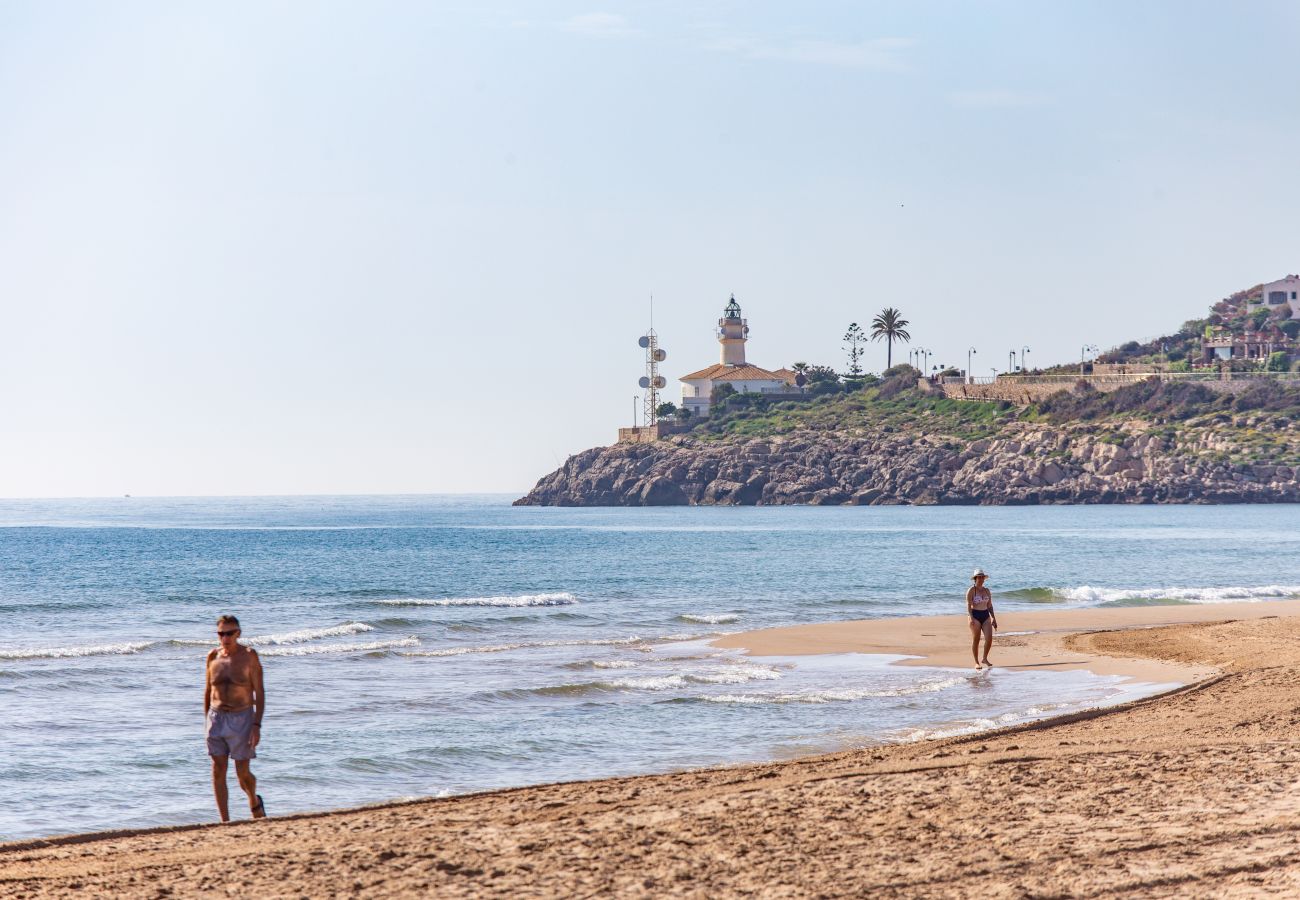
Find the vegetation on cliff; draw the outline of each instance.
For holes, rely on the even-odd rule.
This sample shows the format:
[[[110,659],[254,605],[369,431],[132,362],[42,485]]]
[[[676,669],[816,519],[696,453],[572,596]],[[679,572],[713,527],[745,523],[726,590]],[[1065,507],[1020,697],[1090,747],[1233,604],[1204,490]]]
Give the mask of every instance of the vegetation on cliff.
[[[518,503],[546,505],[788,504],[947,504],[1300,502],[1300,386],[1268,378],[1211,386],[1200,382],[1150,379],[1101,393],[1083,380],[1065,379],[1062,391],[1027,405],[949,398],[909,365],[897,365],[878,376],[858,371],[858,352],[864,333],[855,324],[846,335],[852,379],[828,367],[794,364],[806,381],[807,398],[774,402],[759,393],[736,394],[729,384],[714,392],[709,417],[687,431],[653,443],[596,448],[573,456]],[[1248,311],[1252,288],[1218,302],[1206,319],[1187,321],[1177,332],[1146,342],[1129,342],[1101,357],[1106,362],[1160,362],[1164,368],[1189,367],[1207,326],[1237,328],[1250,316],[1277,329],[1300,332],[1300,325],[1279,309]],[[906,339],[905,322],[892,310],[897,340]],[[1259,369],[1264,360],[1232,360]],[[1073,375],[1078,366],[1060,366],[1058,372]]]
[[[691,435],[703,442],[736,441],[793,434],[800,431],[854,433],[925,433],[958,442],[995,438],[1011,423],[1043,423],[1057,426],[1092,425],[1095,433],[1138,427],[1172,437],[1179,431],[1212,433],[1228,448],[1217,457],[1226,461],[1252,463],[1266,460],[1285,465],[1300,465],[1300,442],[1292,427],[1300,418],[1300,388],[1263,378],[1236,394],[1219,393],[1201,384],[1148,380],[1104,393],[1080,385],[1022,409],[1005,402],[979,402],[953,399],[919,389],[917,372],[903,365],[882,381],[853,394],[824,396],[809,403],[764,404],[758,397],[751,406],[730,407],[695,428]]]
[[[518,502],[537,505],[968,504],[1300,502],[1300,434],[1291,425],[1300,411],[1300,390],[1264,379],[1235,394],[1219,393],[1200,385],[1145,381],[1105,394],[1077,386],[1031,406],[957,400],[929,391],[912,370],[902,366],[884,379],[851,394],[830,395],[805,403],[762,404],[723,409],[690,432],[649,444],[624,444],[577,453]]]

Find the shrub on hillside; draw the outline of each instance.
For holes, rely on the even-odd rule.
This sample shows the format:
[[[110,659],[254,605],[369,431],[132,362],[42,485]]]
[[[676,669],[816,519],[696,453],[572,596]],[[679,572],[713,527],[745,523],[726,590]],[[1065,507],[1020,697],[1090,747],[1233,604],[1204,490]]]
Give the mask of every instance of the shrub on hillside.
[[[1037,408],[1053,422],[1086,421],[1118,413],[1165,416],[1179,420],[1226,406],[1226,398],[1201,384],[1185,382],[1169,382],[1151,378],[1105,393],[1094,391],[1059,392],[1041,401]]]
[[[907,370],[885,378],[880,385],[878,395],[880,399],[889,399],[904,391],[915,387],[919,379],[919,373],[909,366],[897,367]]]

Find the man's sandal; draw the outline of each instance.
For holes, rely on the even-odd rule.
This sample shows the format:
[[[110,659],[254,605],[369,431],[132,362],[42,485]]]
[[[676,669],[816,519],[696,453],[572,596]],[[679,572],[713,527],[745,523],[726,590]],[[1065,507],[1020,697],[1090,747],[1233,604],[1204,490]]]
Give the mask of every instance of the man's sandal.
[[[266,813],[264,803],[262,796],[258,793],[257,798],[257,804],[250,808],[254,818],[265,818],[267,814]]]

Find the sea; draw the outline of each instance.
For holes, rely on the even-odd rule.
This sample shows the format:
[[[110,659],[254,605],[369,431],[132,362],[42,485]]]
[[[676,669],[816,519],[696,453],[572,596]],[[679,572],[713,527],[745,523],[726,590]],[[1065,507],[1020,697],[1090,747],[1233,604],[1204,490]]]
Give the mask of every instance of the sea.
[[[591,509],[512,507],[508,495],[55,499],[0,502],[0,840],[215,820],[202,714],[203,666],[219,614],[234,613],[264,662],[268,710],[254,771],[272,816],[529,784],[769,760],[985,729],[1125,700],[1168,688],[1082,672],[974,671],[894,664],[899,658],[863,654],[756,658],[709,644],[721,634],[810,622],[961,613],[972,568],[986,568],[1005,630],[1014,631],[1015,610],[1269,600],[1300,596],[1300,510],[1293,506],[818,507]],[[231,778],[233,813],[249,815]]]

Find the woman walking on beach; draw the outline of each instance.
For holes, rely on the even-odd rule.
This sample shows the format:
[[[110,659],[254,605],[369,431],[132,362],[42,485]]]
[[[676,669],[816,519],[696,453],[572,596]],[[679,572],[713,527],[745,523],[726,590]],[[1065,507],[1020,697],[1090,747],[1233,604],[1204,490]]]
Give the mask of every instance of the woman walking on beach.
[[[972,635],[972,651],[975,661],[975,668],[980,669],[982,665],[991,666],[988,656],[993,640],[993,632],[998,626],[989,589],[984,586],[987,575],[981,568],[976,568],[972,576],[974,583],[967,591],[966,598],[970,627]],[[981,633],[984,639],[983,656],[981,660],[979,649]]]

